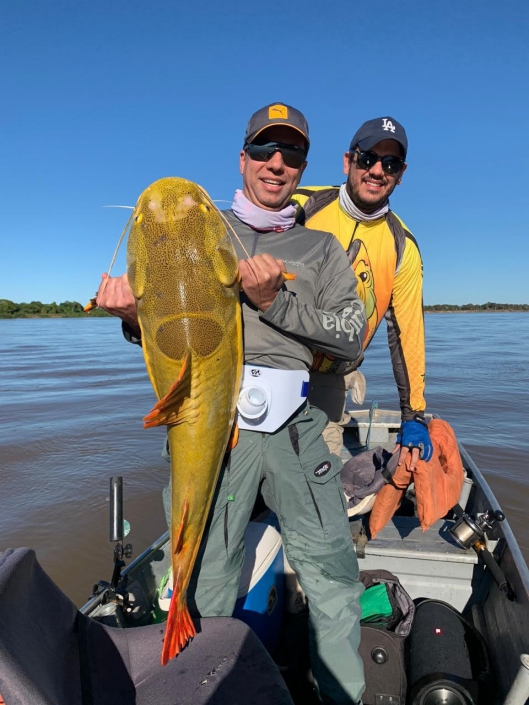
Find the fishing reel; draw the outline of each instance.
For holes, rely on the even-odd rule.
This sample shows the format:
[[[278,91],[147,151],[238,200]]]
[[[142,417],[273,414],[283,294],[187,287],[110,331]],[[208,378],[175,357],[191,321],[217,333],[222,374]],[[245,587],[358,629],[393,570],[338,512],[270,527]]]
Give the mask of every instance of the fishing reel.
[[[492,577],[503,594],[511,601],[516,601],[516,596],[503,572],[492,554],[488,549],[486,543],[486,533],[492,529],[497,522],[505,521],[505,514],[499,510],[494,511],[490,509],[476,517],[472,517],[464,512],[459,505],[455,505],[454,510],[459,518],[449,530],[450,535],[459,546],[466,550],[473,548],[477,554],[483,561],[489,570]]]
[[[499,510],[493,511],[490,509],[475,518],[467,514],[457,505],[454,509],[459,518],[449,530],[449,532],[458,545],[465,549],[470,549],[478,542],[483,541],[487,532],[491,530],[496,522],[500,522],[504,521],[505,517],[504,513]]]

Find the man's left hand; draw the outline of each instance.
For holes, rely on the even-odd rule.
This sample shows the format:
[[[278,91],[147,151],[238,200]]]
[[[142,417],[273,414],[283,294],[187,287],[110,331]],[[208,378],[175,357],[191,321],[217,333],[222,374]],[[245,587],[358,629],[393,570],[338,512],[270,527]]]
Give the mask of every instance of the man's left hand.
[[[283,260],[275,258],[268,254],[264,254],[255,256],[246,260],[240,260],[239,265],[239,270],[241,278],[241,285],[244,292],[247,297],[260,311],[265,312],[272,304],[285,281],[283,274],[285,268]]]
[[[393,452],[400,450],[398,465],[404,464],[406,457],[411,449],[411,456],[410,471],[414,471],[419,459],[426,461],[430,460],[433,454],[433,448],[428,431],[428,427],[426,422],[421,416],[417,415],[415,419],[402,422],[400,431],[397,436],[397,444]]]

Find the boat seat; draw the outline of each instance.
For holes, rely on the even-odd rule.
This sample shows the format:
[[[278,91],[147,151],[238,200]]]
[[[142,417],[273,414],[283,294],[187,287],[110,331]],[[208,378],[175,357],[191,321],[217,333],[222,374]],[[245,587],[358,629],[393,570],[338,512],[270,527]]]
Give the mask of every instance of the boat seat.
[[[293,701],[277,668],[255,634],[243,623],[235,619],[219,617],[196,620],[197,635],[183,652],[162,668],[160,661],[164,626],[157,624],[127,629],[106,626],[82,614],[42,569],[33,550],[20,547],[0,553],[0,692],[7,705],[141,705],[149,703],[161,705],[234,705],[243,702],[249,705],[293,705]]]

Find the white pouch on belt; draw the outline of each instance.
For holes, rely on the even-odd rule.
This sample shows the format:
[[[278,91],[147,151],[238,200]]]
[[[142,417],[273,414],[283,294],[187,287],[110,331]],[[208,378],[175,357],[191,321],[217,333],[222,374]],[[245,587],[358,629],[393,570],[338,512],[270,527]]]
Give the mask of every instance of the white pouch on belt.
[[[279,370],[274,368],[245,365],[243,369],[243,375],[237,407],[238,411],[237,422],[239,429],[258,431],[268,433],[274,432],[288,420],[307,399],[309,384],[309,375],[307,371],[297,370]]]

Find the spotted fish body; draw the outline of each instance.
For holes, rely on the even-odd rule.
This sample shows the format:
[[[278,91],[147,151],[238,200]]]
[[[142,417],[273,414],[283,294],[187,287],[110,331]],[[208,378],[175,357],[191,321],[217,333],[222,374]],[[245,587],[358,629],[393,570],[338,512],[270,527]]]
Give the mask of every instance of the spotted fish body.
[[[133,215],[127,250],[127,268],[129,281],[136,300],[144,355],[149,375],[159,401],[144,421],[145,427],[167,425],[171,462],[171,547],[174,584],[162,654],[162,664],[178,653],[195,633],[186,603],[186,591],[198,550],[221,466],[231,434],[242,370],[242,331],[236,254],[221,216],[205,192],[194,183],[178,178],[166,178],[155,182],[141,194]]]

